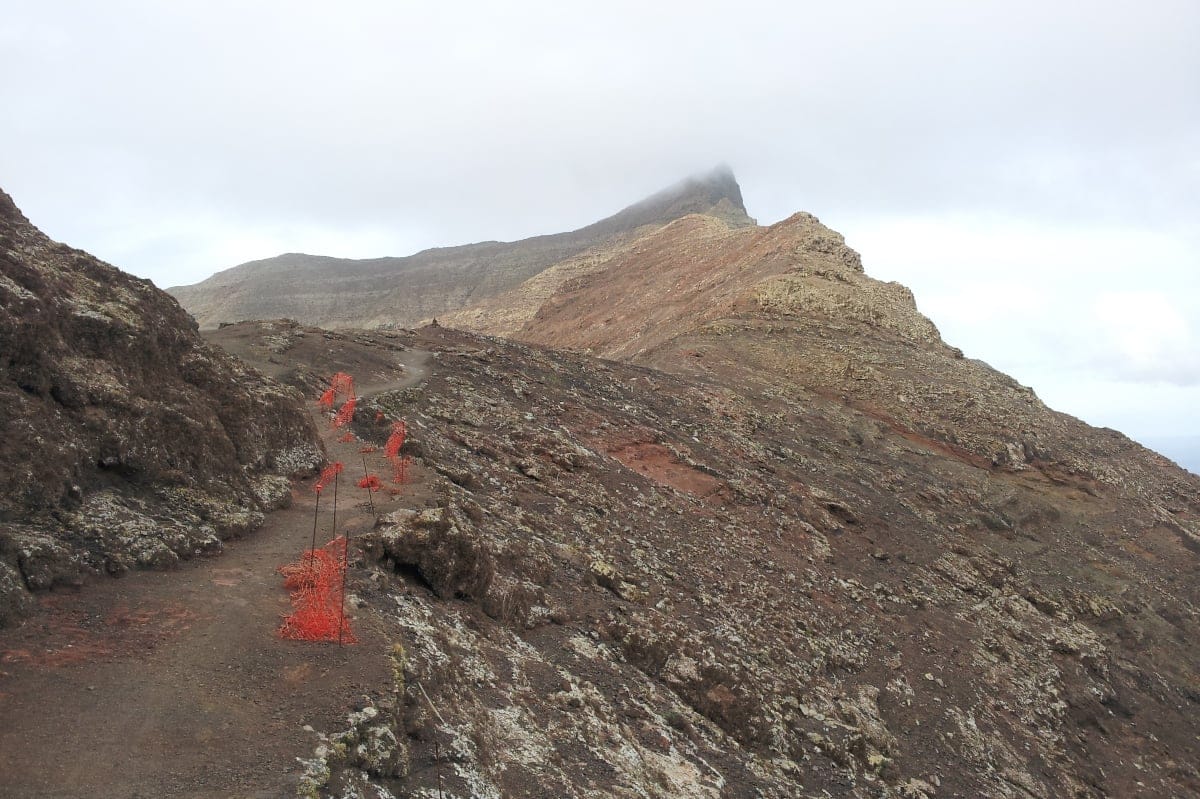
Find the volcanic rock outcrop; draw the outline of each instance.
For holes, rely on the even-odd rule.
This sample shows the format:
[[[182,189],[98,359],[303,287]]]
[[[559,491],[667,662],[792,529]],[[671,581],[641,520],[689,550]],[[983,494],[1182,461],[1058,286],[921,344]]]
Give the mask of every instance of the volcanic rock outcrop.
[[[0,426],[4,440],[0,467],[0,625],[29,603],[28,591],[79,581],[88,572],[118,573],[136,567],[165,567],[199,552],[219,548],[221,539],[256,528],[265,512],[288,498],[287,474],[309,468],[321,458],[315,430],[296,393],[265,378],[199,337],[193,320],[165,293],[85,253],[52,241],[28,222],[7,194],[0,192]]]

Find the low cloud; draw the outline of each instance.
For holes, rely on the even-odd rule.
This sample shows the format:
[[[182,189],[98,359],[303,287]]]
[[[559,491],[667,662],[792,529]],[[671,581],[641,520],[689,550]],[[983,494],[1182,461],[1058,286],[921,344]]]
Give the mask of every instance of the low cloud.
[[[1092,302],[1092,314],[1106,339],[1107,348],[1096,358],[1096,366],[1118,378],[1134,382],[1160,382],[1183,386],[1200,385],[1200,338],[1189,318],[1196,318],[1195,312],[1188,314],[1183,303],[1189,300],[1194,303],[1196,298],[1174,299],[1159,291],[1104,292]]]

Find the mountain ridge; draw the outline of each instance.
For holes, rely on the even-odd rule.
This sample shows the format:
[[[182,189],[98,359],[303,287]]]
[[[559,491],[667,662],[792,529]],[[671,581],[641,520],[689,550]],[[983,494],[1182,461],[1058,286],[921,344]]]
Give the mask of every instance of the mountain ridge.
[[[225,322],[286,317],[326,328],[404,326],[477,302],[509,289],[547,267],[590,248],[637,235],[637,231],[693,213],[712,213],[734,224],[755,224],[747,215],[736,178],[726,165],[710,171],[681,181],[590,225],[563,233],[540,235],[512,242],[482,242],[423,250],[410,256],[352,259],[294,253],[239,264],[196,284],[168,289],[206,330]]]
[[[910,430],[998,468],[1070,473],[1072,481],[1099,479],[1115,486],[1132,487],[1158,485],[1139,476],[1143,468],[1159,472],[1170,487],[1164,497],[1186,490],[1187,480],[1162,466],[1165,459],[1122,436],[1117,441],[1071,417],[1048,410],[1029,388],[944,342],[935,325],[918,310],[912,291],[898,283],[877,281],[865,272],[860,255],[810,213],[799,212],[771,226],[733,229],[712,218],[689,215],[613,249],[581,268],[573,264],[564,278],[556,280],[559,264],[504,294],[441,318],[441,324],[519,341],[579,351],[698,378],[720,370],[727,385],[777,384],[844,397],[888,424]]]

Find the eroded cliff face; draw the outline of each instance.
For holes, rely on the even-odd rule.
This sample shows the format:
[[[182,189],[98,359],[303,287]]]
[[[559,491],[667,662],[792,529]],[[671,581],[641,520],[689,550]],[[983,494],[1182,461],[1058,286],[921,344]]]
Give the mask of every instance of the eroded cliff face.
[[[391,632],[393,696],[358,712],[316,751],[303,786],[313,795],[377,797],[411,795],[508,796],[1026,797],[1187,796],[1200,792],[1199,655],[1192,631],[1200,620],[1197,556],[1179,530],[1195,509],[1164,518],[1158,505],[1103,481],[1083,484],[1035,469],[992,464],[828,394],[795,385],[724,385],[711,374],[689,376],[433,328],[378,342],[430,353],[427,378],[417,386],[375,397],[360,408],[354,430],[364,442],[381,444],[390,418],[405,417],[421,494],[438,497],[436,506],[392,513],[366,534],[354,605]]]
[[[261,522],[262,513],[287,498],[287,475],[310,467],[321,458],[314,428],[296,393],[269,380],[201,340],[190,317],[164,292],[82,252],[52,241],[30,224],[8,196],[0,191],[0,425],[4,442],[0,467],[0,624],[30,602],[27,592],[80,581],[88,572],[118,573],[130,568],[167,566],[196,553],[219,548],[221,539],[251,530]]]

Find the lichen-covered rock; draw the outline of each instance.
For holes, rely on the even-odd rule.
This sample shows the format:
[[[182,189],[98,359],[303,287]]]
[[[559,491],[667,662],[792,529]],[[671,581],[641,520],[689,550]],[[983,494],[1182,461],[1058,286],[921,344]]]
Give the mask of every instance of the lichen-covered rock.
[[[0,561],[0,627],[20,619],[29,609],[33,602],[32,597],[23,583],[21,575],[17,569],[4,561]]]
[[[162,568],[207,547],[209,536],[241,535],[261,524],[261,512],[282,502],[280,483],[262,482],[264,475],[286,476],[321,461],[321,452],[315,429],[298,395],[201,340],[194,322],[168,294],[82,252],[52,241],[29,223],[6,194],[0,191],[0,431],[5,443],[0,453],[0,521],[35,527],[41,539],[24,555],[9,558],[31,589],[46,589],[78,568],[117,571],[130,567]],[[211,502],[228,506],[228,512],[204,519],[198,530],[185,529],[180,516]],[[114,502],[130,511],[118,524],[110,524]]]
[[[301,760],[304,769],[298,784],[297,797],[303,799],[334,795],[341,797],[381,797],[380,786],[371,781],[389,781],[406,776],[409,767],[407,746],[395,735],[396,721],[389,712],[371,704],[347,715],[347,727],[331,735],[321,735],[312,759]]]
[[[29,590],[45,590],[57,585],[78,585],[87,567],[79,552],[63,544],[55,537],[34,526],[5,524],[0,526],[0,557],[4,557],[16,566]]]
[[[461,596],[483,599],[495,575],[493,556],[485,539],[467,513],[457,504],[445,503],[441,508],[428,510],[419,514],[400,516],[401,523],[368,533],[362,544],[378,558],[388,558],[399,568],[412,567],[440,596],[450,598]]]

